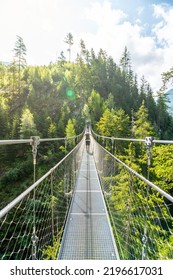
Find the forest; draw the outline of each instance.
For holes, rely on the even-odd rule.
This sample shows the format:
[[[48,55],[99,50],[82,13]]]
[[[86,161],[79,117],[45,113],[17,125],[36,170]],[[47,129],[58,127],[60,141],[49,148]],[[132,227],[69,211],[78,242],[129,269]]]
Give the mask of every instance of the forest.
[[[161,75],[163,85],[157,94],[157,100],[150,85],[143,76],[139,79],[133,68],[133,62],[126,46],[123,51],[118,64],[102,48],[97,54],[94,49],[88,50],[83,40],[81,39],[77,56],[75,61],[71,62],[71,53],[73,49],[73,36],[70,32],[65,39],[68,49],[69,57],[65,58],[63,51],[56,61],[48,65],[38,66],[27,65],[27,49],[22,38],[18,35],[14,45],[12,62],[8,64],[0,63],[0,139],[28,139],[35,134],[42,138],[74,136],[83,132],[86,120],[91,120],[92,130],[101,135],[108,136],[143,139],[148,136],[152,136],[156,139],[168,140],[173,138],[173,118],[168,109],[169,103],[166,95],[167,83],[173,82],[173,67]],[[0,146],[0,193],[1,209],[10,201],[18,195],[32,183],[32,160],[31,147],[24,145]],[[152,149],[152,162],[150,170],[150,180],[173,196],[173,145],[155,145]],[[116,154],[128,164],[145,176],[147,172],[146,162],[147,158],[145,146],[121,144],[116,145]],[[37,179],[64,156],[64,142],[54,144],[41,144],[38,151],[38,158]],[[111,151],[111,146],[107,145],[107,149]],[[69,144],[68,151],[73,147]],[[173,258],[172,252],[169,257]]]

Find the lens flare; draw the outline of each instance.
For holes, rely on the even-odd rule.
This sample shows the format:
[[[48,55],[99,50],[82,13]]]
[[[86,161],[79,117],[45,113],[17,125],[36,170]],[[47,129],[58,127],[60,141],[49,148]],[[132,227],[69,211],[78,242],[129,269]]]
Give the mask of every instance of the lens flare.
[[[73,89],[69,87],[66,89],[66,94],[68,98],[68,99],[73,100],[75,100],[75,93]]]

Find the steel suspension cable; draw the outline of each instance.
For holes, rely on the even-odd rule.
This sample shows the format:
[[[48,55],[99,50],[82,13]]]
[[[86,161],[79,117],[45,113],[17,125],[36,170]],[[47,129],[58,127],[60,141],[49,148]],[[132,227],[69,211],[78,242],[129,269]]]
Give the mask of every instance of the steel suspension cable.
[[[136,142],[144,142],[144,143],[146,142],[146,138],[149,138],[147,137],[144,139],[128,138],[117,138],[112,136],[112,137],[100,135],[96,133],[92,130],[92,134],[97,137],[104,139],[114,140],[121,141]],[[164,144],[173,144],[173,141],[171,140],[157,140],[153,138],[152,141],[153,143]]]
[[[19,139],[13,140],[15,139],[11,140],[0,140],[0,145],[6,145],[19,144],[32,143],[32,139],[33,137],[32,135],[30,139]],[[39,142],[48,142],[53,141],[68,140],[72,140],[77,138],[83,135],[84,131],[80,134],[75,136],[68,137],[56,138],[42,138],[44,139],[39,138]]]

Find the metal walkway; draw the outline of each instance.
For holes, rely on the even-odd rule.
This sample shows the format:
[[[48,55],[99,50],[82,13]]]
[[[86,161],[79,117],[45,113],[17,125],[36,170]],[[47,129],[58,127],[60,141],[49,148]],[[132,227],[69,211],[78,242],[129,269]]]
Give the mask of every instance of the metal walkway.
[[[99,180],[94,160],[92,153],[87,153],[84,148],[81,164],[78,175],[76,186],[65,228],[63,236],[59,255],[58,259],[78,260],[87,259],[100,259],[105,260],[107,259],[114,260],[119,258],[110,223]]]

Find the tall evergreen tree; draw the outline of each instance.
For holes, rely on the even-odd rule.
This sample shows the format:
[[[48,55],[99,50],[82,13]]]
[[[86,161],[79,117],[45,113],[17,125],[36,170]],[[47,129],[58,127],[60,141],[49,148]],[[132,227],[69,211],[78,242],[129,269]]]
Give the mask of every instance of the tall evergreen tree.
[[[125,73],[128,73],[131,68],[131,63],[130,54],[126,46],[125,47],[125,48],[122,56],[120,60],[120,64],[122,68]]]
[[[89,109],[90,117],[91,115],[91,119],[94,123],[95,121],[97,122],[100,118],[104,110],[104,107],[105,105],[103,101],[103,98],[101,98],[100,94],[94,90],[92,90],[91,95],[88,100]]]
[[[26,51],[27,53],[26,47],[23,40],[20,36],[17,36],[17,40],[15,44],[15,48],[13,49],[14,53],[15,62],[18,68],[18,91],[20,96],[21,90],[21,72],[22,68],[26,66],[27,62],[26,64]]]
[[[121,137],[128,136],[129,132],[129,116],[125,114],[125,112],[121,109],[115,110],[117,111],[106,109],[103,114],[98,123],[97,122],[97,127],[100,134],[106,136]]]
[[[58,64],[60,64],[60,66],[63,66],[66,60],[65,55],[64,57],[64,53],[65,52],[61,51],[60,56],[58,58]]]
[[[69,119],[67,125],[65,129],[66,137],[71,137],[76,136],[75,127],[75,120],[73,119]],[[70,148],[75,144],[75,140],[73,139],[69,139],[68,141],[68,145]]]
[[[158,93],[157,106],[157,120],[158,132],[159,138],[163,139],[167,139],[170,137],[167,135],[167,131],[169,126],[171,122],[171,117],[168,112],[168,100],[167,95],[162,87]]]
[[[68,33],[64,41],[64,42],[68,44],[68,49],[67,50],[69,53],[69,63],[71,60],[71,48],[74,43],[73,40],[73,35],[70,33]]]
[[[86,52],[86,47],[84,42],[81,38],[80,43],[80,54],[81,58],[83,56],[85,56]]]
[[[133,128],[134,130],[133,132],[136,138],[144,139],[144,138],[148,136],[152,136],[153,134],[153,128],[148,118],[148,111],[145,105],[144,101],[143,100],[142,104],[139,109],[136,113],[136,116],[135,114],[136,120],[135,119],[134,124]]]
[[[168,82],[169,83],[170,82],[173,86],[173,67],[170,67],[172,68],[168,71],[163,73],[162,76],[163,85],[166,86]]]
[[[20,132],[20,137],[23,138],[28,138],[33,135],[37,134],[36,126],[34,122],[34,118],[32,113],[31,113],[29,109],[25,109],[23,112],[21,119]]]

